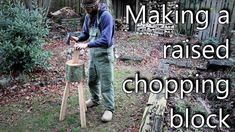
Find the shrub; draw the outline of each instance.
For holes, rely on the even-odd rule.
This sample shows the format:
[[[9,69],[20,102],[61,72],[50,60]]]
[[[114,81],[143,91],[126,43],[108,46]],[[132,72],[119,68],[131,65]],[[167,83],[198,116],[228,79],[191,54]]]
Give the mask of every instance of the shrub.
[[[0,60],[0,66],[1,72],[7,73],[12,72],[18,71],[23,72],[30,72],[34,68],[39,66],[45,68],[48,66],[47,59],[49,58],[50,54],[42,49],[44,42],[44,38],[48,33],[47,24],[45,20],[38,9],[33,10],[29,11],[23,4],[19,3],[12,3],[7,0],[0,1],[0,55],[1,53]]]

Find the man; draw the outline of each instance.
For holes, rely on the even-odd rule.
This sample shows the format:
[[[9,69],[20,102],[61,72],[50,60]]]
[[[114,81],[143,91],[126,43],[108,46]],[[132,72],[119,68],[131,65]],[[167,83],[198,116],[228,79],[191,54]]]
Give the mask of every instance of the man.
[[[104,101],[104,105],[106,109],[101,119],[102,121],[107,122],[112,120],[112,116],[114,111],[114,98],[113,75],[113,63],[114,59],[113,52],[113,42],[112,40],[114,32],[114,24],[113,19],[105,4],[99,3],[99,0],[82,0],[81,4],[86,13],[85,19],[81,33],[77,40],[77,43],[73,46],[77,49],[89,48],[89,54],[88,85],[90,90],[91,96],[90,100],[86,101],[87,108],[91,107],[96,106],[100,103],[100,91]]]

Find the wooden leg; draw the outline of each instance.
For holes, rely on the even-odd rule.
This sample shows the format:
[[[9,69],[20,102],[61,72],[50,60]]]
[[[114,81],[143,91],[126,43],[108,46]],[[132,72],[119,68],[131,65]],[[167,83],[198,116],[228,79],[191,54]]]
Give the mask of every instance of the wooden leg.
[[[86,100],[85,93],[86,95],[84,87],[84,82],[82,82],[83,92],[83,100],[85,101],[83,101],[85,109],[85,112],[87,112]]]
[[[85,113],[86,109],[85,106],[86,108],[85,104],[84,95],[84,91],[83,82],[80,82],[79,85],[78,89],[79,95],[79,99],[80,113],[81,126],[82,128],[86,128],[86,117]]]
[[[64,90],[62,102],[61,107],[59,120],[61,121],[64,120],[67,106],[67,101],[69,94],[69,86],[70,88],[69,84],[70,86],[69,82],[66,82],[65,90]]]

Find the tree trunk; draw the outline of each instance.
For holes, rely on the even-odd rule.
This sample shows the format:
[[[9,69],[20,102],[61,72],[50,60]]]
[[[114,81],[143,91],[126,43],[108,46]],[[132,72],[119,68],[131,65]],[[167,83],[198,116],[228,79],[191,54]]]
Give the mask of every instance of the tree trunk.
[[[113,9],[112,0],[103,0],[99,1],[102,3],[106,3],[111,14],[114,15],[113,13]]]
[[[84,80],[85,78],[85,68],[84,63],[80,62],[81,63],[72,63],[72,61],[68,61],[66,64],[66,80],[69,82],[80,82]]]
[[[47,16],[50,8],[51,0],[43,0],[43,8],[42,6],[43,10],[43,14],[44,18]]]
[[[148,104],[147,102],[147,107],[145,108],[145,112],[144,112],[141,124],[139,131],[140,132],[144,131],[149,132],[162,132],[163,128],[163,118],[166,106],[167,101],[166,100],[163,93],[159,94],[155,94],[151,93],[149,97]]]
[[[24,0],[24,3],[27,9],[31,10],[29,11],[33,10],[32,0]]]

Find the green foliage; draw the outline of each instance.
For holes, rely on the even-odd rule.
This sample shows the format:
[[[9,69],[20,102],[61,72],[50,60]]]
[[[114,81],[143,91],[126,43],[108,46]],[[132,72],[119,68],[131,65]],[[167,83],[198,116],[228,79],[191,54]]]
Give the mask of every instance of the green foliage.
[[[211,38],[207,38],[209,39],[203,41],[202,43],[205,45],[211,44],[216,46],[217,44],[218,46],[219,42],[216,38],[209,37]]]
[[[44,37],[48,34],[47,24],[45,20],[38,9],[30,11],[26,9],[24,5],[18,2],[14,4],[6,0],[0,1],[0,55],[1,53],[0,60],[0,68],[2,72],[12,72],[16,71],[25,72],[30,72],[34,68],[38,66],[41,67],[46,68],[48,64],[47,65],[47,60],[50,56],[49,52],[43,51],[42,47],[44,42]]]
[[[200,104],[202,103],[186,100],[188,101],[184,100],[179,100],[176,102],[175,109],[176,113],[178,113],[185,114],[186,112],[187,107],[189,110],[189,118],[196,114],[201,114],[205,117],[207,117],[209,113],[207,112],[205,107],[202,105]],[[198,131],[196,130],[202,131],[199,129],[195,129],[194,127],[190,126],[188,130],[191,131]],[[182,127],[181,129],[180,127],[180,132],[182,132],[186,131],[185,128],[186,127]],[[196,122],[201,122],[201,120],[196,119]]]
[[[198,103],[196,101],[196,103],[183,100],[179,100],[178,102],[177,100],[176,108],[176,112],[179,113],[185,113],[186,108],[189,108],[190,110],[190,114],[193,115],[197,113],[201,113],[205,115],[209,115],[208,114],[204,107]]]

